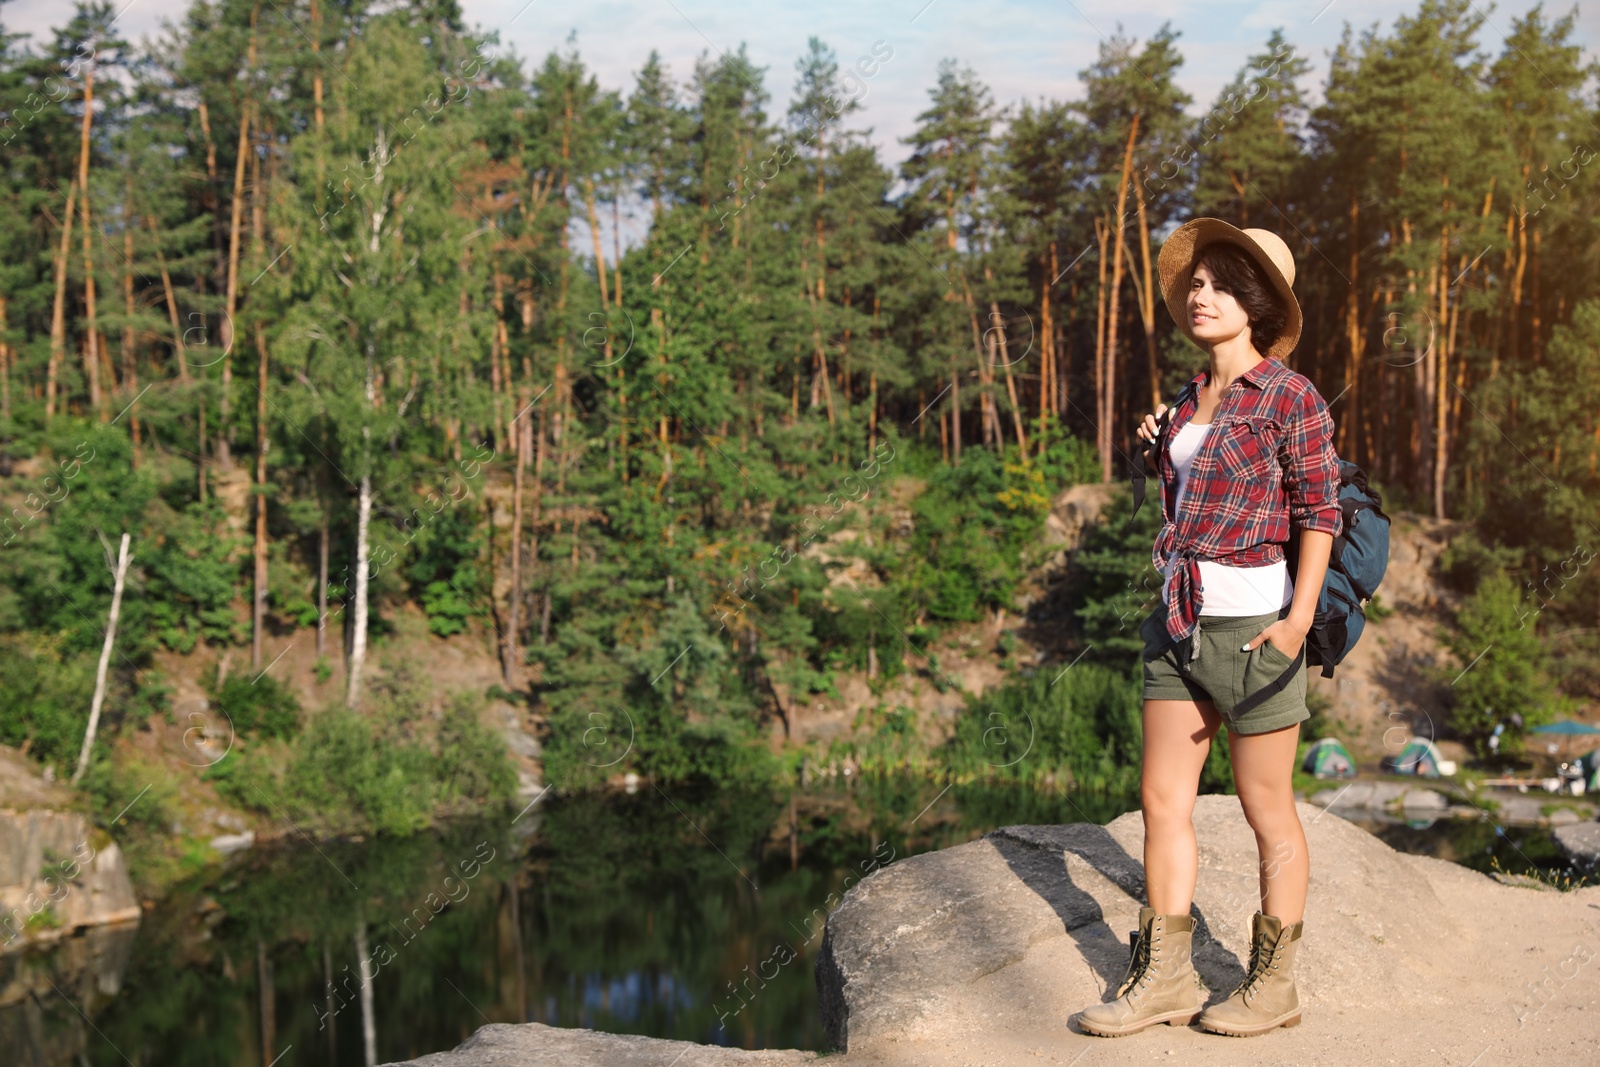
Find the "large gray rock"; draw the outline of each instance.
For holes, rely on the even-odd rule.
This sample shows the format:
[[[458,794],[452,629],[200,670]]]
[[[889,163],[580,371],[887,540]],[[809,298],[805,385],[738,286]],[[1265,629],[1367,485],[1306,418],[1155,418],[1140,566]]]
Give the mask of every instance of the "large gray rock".
[[[115,842],[78,812],[53,810],[0,810],[0,954],[67,937],[84,928],[140,921],[141,911],[133,891],[124,858]]]
[[[1401,798],[1401,807],[1407,811],[1445,811],[1450,804],[1445,797],[1434,790],[1421,788],[1414,788],[1406,791]]]
[[[1507,790],[1495,790],[1488,793],[1487,799],[1492,800],[1496,808],[1493,818],[1496,822],[1508,825],[1537,825],[1545,821],[1544,806],[1550,802],[1550,795],[1541,790],[1530,794],[1524,794]]]
[[[1144,900],[1142,814],[1132,811],[1103,828],[1090,825],[1009,827],[962,846],[898,862],[860,881],[831,916],[816,970],[825,1029],[835,1047],[874,1058],[981,1041],[986,1034],[1047,1031],[1066,1037],[1071,1014],[1109,995],[1126,972],[1129,934]],[[1515,972],[1560,947],[1568,953],[1574,935],[1594,940],[1599,932],[1583,902],[1600,902],[1600,891],[1528,894],[1446,861],[1404,855],[1330,812],[1302,803],[1298,808],[1310,850],[1311,879],[1296,981],[1303,1005],[1325,1018],[1335,1011],[1355,1030],[1375,1034],[1403,1000],[1406,1025],[1423,1027],[1435,1048],[1475,999],[1486,1018],[1518,1031],[1505,953],[1517,951]],[[1198,797],[1195,816],[1200,868],[1192,913],[1197,919],[1193,958],[1213,1001],[1223,999],[1245,975],[1250,917],[1259,906],[1257,845],[1235,796]],[[1534,900],[1564,909],[1567,925],[1559,935],[1547,920],[1522,913]],[[1353,1047],[1327,1063],[1368,1063]],[[1495,914],[1503,926],[1483,931],[1482,914]],[[1486,950],[1480,960],[1463,959],[1471,942]],[[1569,997],[1573,1011],[1593,997]],[[1459,974],[1470,967],[1474,989]]]
[[[454,1050],[383,1067],[602,1067],[758,1067],[782,1067],[814,1061],[816,1053],[795,1051],[747,1051],[628,1035],[613,1035],[594,1031],[557,1028],[535,1023],[518,1025],[489,1023],[478,1030]]]
[[[1385,810],[1396,802],[1414,796],[1414,800],[1404,802],[1406,807],[1436,806],[1442,809],[1448,804],[1438,792],[1427,788],[1388,780],[1353,780],[1339,787],[1320,790],[1311,796],[1309,803],[1317,807],[1343,810],[1348,809]],[[1424,794],[1438,798],[1437,802]]]
[[[971,844],[901,860],[860,881],[829,918],[816,966],[819,1001],[827,1039],[834,1048],[847,1049],[852,1041],[893,1035],[915,1027],[919,1020],[948,1011],[967,984],[1021,959],[1034,943],[1102,920],[1100,903],[1083,885],[1093,882],[1102,897],[1112,892],[1137,895],[1143,892],[1143,871],[1099,825],[1073,824],[1053,827],[1020,826],[1000,829]]]
[[[1570,858],[1582,864],[1593,865],[1600,862],[1600,822],[1591,821],[1574,824],[1557,826],[1553,831],[1553,835],[1559,848]]]

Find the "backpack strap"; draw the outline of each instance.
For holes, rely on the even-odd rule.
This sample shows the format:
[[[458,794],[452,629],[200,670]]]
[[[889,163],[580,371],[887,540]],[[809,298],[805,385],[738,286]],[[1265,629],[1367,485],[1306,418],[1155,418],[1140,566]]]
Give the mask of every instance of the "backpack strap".
[[[1145,499],[1147,478],[1159,478],[1159,458],[1166,442],[1172,414],[1194,391],[1196,385],[1192,379],[1180,393],[1174,404],[1166,409],[1159,418],[1157,432],[1148,449],[1150,459],[1146,460],[1142,439],[1135,434],[1135,456],[1130,475],[1134,505],[1132,514],[1136,516]]]

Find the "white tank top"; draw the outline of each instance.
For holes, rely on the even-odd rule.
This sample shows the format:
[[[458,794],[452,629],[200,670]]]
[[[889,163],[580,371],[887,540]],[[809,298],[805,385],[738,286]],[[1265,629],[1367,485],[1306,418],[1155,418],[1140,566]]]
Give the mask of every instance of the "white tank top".
[[[1247,616],[1277,611],[1292,602],[1293,586],[1285,560],[1258,567],[1239,567],[1201,559],[1199,563],[1200,580],[1203,591],[1202,613],[1206,615]],[[1170,440],[1169,453],[1176,469],[1177,485],[1177,500],[1180,506],[1194,459],[1211,425],[1190,421]],[[1175,550],[1168,557],[1162,593],[1163,603],[1167,599]]]

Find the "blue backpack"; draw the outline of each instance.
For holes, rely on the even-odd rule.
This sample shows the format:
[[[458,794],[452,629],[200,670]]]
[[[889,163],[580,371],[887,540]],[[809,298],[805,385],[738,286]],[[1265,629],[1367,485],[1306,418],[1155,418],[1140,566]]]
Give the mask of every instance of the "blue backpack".
[[[1245,699],[1234,710],[1235,716],[1244,714],[1287,686],[1300,668],[1302,661],[1322,668],[1321,675],[1328,678],[1360,639],[1365,623],[1364,604],[1374,596],[1386,572],[1390,548],[1391,519],[1382,509],[1381,495],[1368,485],[1365,473],[1358,465],[1339,459],[1340,483],[1338,498],[1344,521],[1342,531],[1332,542],[1329,563],[1317,603],[1313,624],[1297,657],[1276,680]],[[1132,476],[1135,515],[1144,499],[1146,479],[1159,477],[1153,459],[1164,449],[1172,410],[1183,402],[1183,395],[1159,417],[1156,437],[1149,446],[1150,460],[1145,460],[1143,439],[1137,439]],[[1298,571],[1299,539],[1292,536],[1286,548],[1287,566],[1291,579]]]
[[[1307,636],[1308,664],[1322,666],[1322,675],[1329,678],[1361,637],[1365,625],[1364,605],[1374,596],[1386,572],[1390,548],[1391,518],[1381,509],[1381,495],[1369,486],[1364,471],[1356,464],[1339,459],[1340,481],[1338,500],[1344,519],[1342,532],[1332,542],[1329,565],[1317,603],[1314,624]],[[1291,577],[1298,570],[1298,539],[1291,539],[1286,554]]]

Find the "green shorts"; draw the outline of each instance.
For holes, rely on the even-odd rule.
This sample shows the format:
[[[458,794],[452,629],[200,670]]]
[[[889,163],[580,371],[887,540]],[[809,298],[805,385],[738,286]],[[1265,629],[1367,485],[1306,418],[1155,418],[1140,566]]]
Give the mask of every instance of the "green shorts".
[[[1304,658],[1293,679],[1280,691],[1237,718],[1232,710],[1237,704],[1280,676],[1293,660],[1267,640],[1246,653],[1241,646],[1274,622],[1286,616],[1288,609],[1252,616],[1200,616],[1197,632],[1179,643],[1171,642],[1164,629],[1166,606],[1161,604],[1140,626],[1143,648],[1144,699],[1211,700],[1231,732],[1243,734],[1261,733],[1293,725],[1310,718],[1306,704],[1307,668]]]

